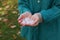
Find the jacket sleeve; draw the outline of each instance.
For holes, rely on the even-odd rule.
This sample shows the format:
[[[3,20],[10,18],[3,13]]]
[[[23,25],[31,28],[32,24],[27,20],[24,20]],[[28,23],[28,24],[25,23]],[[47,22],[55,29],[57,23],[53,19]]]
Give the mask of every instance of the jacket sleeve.
[[[45,10],[43,10],[40,12],[44,21],[44,22],[48,22],[54,19],[55,19],[60,16],[60,0],[56,0],[56,2],[54,4],[52,8]]]
[[[27,0],[18,0],[18,9],[20,14],[25,13],[23,12],[29,11],[30,13],[29,7],[28,9],[28,4]]]

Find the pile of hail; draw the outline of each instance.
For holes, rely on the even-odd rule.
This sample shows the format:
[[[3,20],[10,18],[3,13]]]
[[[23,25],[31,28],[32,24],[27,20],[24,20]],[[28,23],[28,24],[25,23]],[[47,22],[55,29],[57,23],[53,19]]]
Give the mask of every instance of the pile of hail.
[[[24,24],[32,24],[34,21],[33,20],[29,18],[25,18],[22,22]]]

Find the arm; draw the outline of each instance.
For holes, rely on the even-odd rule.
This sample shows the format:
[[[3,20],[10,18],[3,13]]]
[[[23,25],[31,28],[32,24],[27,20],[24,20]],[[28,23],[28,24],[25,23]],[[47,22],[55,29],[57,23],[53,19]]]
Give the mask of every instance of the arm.
[[[20,14],[21,14],[28,11],[29,13],[30,11],[28,7],[28,2],[26,0],[22,1],[24,0],[18,0],[18,9]]]
[[[44,22],[48,22],[54,19],[55,19],[60,16],[60,0],[56,0],[55,4],[54,5],[51,9],[45,10],[43,10],[40,12],[42,17],[44,21]]]

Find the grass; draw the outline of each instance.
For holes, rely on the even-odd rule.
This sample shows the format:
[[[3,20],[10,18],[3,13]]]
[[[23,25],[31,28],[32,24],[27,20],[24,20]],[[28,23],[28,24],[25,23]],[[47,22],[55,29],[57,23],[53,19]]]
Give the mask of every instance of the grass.
[[[21,37],[20,36],[20,26],[17,21],[17,19],[19,15],[19,13],[17,9],[18,4],[17,0],[0,0],[0,40],[25,40]]]

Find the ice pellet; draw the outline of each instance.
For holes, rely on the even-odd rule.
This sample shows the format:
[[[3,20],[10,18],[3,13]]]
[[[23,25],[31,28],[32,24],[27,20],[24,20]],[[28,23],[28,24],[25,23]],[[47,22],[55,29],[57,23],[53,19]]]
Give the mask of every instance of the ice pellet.
[[[30,24],[34,22],[34,21],[29,18],[25,18],[22,22],[24,24]]]

